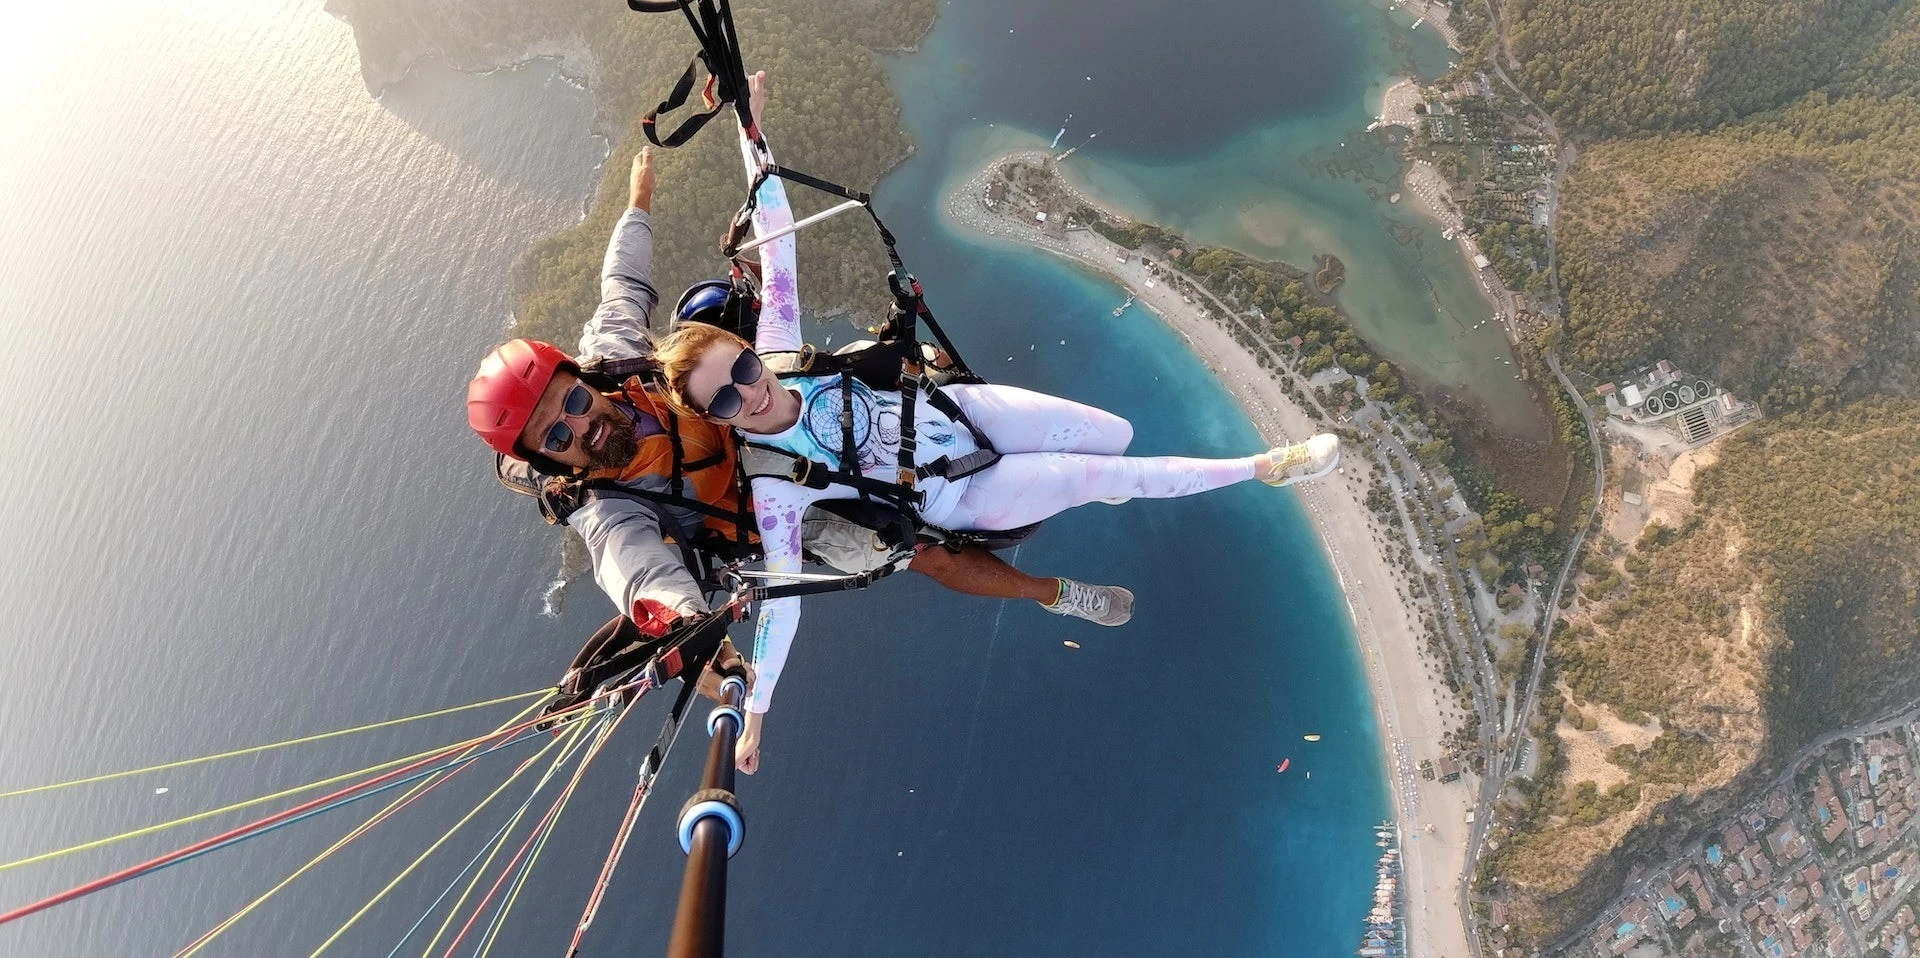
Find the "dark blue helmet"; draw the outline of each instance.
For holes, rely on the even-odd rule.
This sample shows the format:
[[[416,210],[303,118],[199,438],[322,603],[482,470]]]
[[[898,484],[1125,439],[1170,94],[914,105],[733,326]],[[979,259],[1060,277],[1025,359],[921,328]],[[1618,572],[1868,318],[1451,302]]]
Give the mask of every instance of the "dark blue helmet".
[[[760,304],[751,287],[743,280],[716,279],[699,282],[688,288],[679,299],[673,313],[674,325],[695,322],[721,327],[752,342],[756,331]]]
[[[680,298],[674,310],[674,324],[698,322],[714,325],[726,325],[722,320],[733,289],[732,283],[727,280],[707,280],[695,284],[687,289]]]

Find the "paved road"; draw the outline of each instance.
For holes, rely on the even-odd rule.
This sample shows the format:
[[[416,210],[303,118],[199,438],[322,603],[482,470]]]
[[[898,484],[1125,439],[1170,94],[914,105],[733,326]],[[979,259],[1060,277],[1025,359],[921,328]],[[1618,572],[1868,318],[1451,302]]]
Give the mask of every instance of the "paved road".
[[[1484,958],[1482,938],[1472,907],[1471,885],[1491,823],[1493,809],[1510,776],[1519,769],[1523,743],[1534,706],[1552,628],[1557,616],[1559,598],[1565,588],[1592,518],[1591,512],[1577,530],[1545,611],[1545,618],[1523,705],[1514,717],[1509,753],[1502,755],[1503,744],[1496,741],[1489,750],[1475,822],[1469,836],[1459,896],[1462,919],[1474,958]],[[1494,0],[1487,0],[1486,8],[1495,40],[1492,66],[1496,75],[1527,107],[1543,118],[1545,134],[1556,144],[1558,159],[1554,178],[1549,185],[1548,231],[1549,241],[1549,274],[1556,304],[1561,302],[1554,229],[1557,222],[1559,193],[1572,156],[1550,114],[1529,98],[1505,72],[1500,60],[1506,54],[1504,31]],[[1554,352],[1548,352],[1549,366],[1582,412],[1595,458],[1594,510],[1598,509],[1604,489],[1604,464],[1596,425],[1579,392],[1565,375]]]
[[[1547,363],[1582,416],[1594,458],[1593,504],[1575,532],[1545,611],[1531,673],[1513,731],[1513,759],[1507,770],[1508,776],[1518,772],[1520,750],[1517,743],[1523,741],[1533,712],[1544,670],[1544,662],[1559,610],[1559,600],[1569,582],[1586,536],[1600,507],[1604,493],[1605,461],[1598,429],[1591,410],[1582,399],[1579,391],[1563,371],[1556,352],[1548,351]]]

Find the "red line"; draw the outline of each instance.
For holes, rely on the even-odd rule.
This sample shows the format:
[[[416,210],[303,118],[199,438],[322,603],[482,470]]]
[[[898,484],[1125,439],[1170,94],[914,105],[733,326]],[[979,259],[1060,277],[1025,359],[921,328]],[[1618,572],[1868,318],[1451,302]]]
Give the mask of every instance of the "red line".
[[[213,846],[267,827],[323,805],[368,789],[421,768],[455,752],[516,734],[542,722],[551,720],[554,716],[541,716],[473,742],[454,745],[415,762],[275,814],[238,827],[150,860],[110,874],[0,915],[2,925],[104,889],[175,862]],[[595,699],[590,699],[574,708],[582,708]],[[625,689],[616,689],[605,694],[614,694]]]
[[[432,781],[420,791],[404,799],[400,804],[383,810],[372,818],[353,829],[345,839],[322,855],[316,862],[329,856],[362,836],[374,828],[471,766],[467,764],[456,767],[446,775]],[[187,954],[198,948],[234,924],[239,916],[235,915],[224,920],[206,932],[175,954],[174,958]],[[477,743],[465,749],[469,754],[480,748],[482,743]],[[523,768],[533,759],[529,759],[521,764]]]

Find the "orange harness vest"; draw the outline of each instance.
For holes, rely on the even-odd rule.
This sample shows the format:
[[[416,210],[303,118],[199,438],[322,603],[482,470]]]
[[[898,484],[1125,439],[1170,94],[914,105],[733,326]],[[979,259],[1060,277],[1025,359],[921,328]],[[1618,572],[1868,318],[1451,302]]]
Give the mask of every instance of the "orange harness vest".
[[[637,377],[629,379],[618,392],[607,394],[655,417],[665,429],[678,432],[682,454],[681,475],[686,484],[683,495],[739,516],[748,513],[743,491],[737,481],[736,448],[728,429],[700,418],[678,415]],[[673,477],[675,467],[673,436],[665,432],[643,438],[634,457],[616,474],[606,470],[593,478],[611,478],[624,483],[646,476]],[[731,540],[740,531],[734,521],[703,514],[704,527]],[[749,541],[758,541],[752,528],[747,529]]]

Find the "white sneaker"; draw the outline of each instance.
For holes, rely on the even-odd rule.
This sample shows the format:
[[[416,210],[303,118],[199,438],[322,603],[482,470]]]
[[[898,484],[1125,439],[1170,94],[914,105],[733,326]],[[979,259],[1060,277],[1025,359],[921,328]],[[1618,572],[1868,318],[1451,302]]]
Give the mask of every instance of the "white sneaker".
[[[1120,626],[1131,619],[1135,595],[1123,587],[1094,585],[1060,577],[1060,593],[1054,604],[1041,604],[1044,609],[1055,614],[1076,617],[1104,626]]]
[[[1275,448],[1267,452],[1268,468],[1258,477],[1268,485],[1279,487],[1326,476],[1336,468],[1340,455],[1339,440],[1334,434],[1316,434],[1305,441]]]

